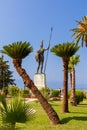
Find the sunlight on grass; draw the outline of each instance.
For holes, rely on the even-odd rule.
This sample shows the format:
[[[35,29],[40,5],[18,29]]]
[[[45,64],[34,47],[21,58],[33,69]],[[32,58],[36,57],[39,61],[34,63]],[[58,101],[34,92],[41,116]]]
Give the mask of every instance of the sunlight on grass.
[[[39,102],[32,102],[29,104],[33,107],[32,108],[36,110],[36,114],[34,119],[30,121],[25,124],[20,124],[19,122],[16,126],[16,129],[14,130],[75,130],[73,129],[77,130],[75,129],[82,130],[86,130],[87,128],[87,100],[84,100],[81,104],[75,107],[73,106],[69,106],[69,109],[70,113],[63,114],[61,111],[61,101],[56,101],[50,102],[51,104],[58,114],[60,118],[62,123],[61,125],[57,125],[55,126],[50,124],[49,120],[46,114],[43,109],[40,105]]]

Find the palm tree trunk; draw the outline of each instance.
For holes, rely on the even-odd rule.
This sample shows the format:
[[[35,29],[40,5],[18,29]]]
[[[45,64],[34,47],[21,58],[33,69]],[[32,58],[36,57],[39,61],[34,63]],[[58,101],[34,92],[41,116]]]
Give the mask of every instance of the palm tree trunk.
[[[70,91],[72,88],[72,72],[70,70]]]
[[[63,62],[64,72],[64,76],[63,87],[64,93],[63,91],[63,96],[62,109],[63,114],[64,113],[69,112],[68,109],[68,59],[67,58],[63,58]]]
[[[17,60],[18,59],[13,59],[13,62],[14,66],[16,69],[18,73],[22,78],[26,87],[29,87],[27,88],[31,89],[32,92],[36,97],[39,101],[43,108],[47,114],[49,118],[51,123],[55,125],[58,124],[60,124],[60,120],[57,114],[53,108],[52,107],[42,95],[35,85],[34,84],[32,80],[31,80],[29,76],[26,72],[25,69],[24,70],[21,66],[21,61]]]
[[[72,82],[71,95],[70,102],[72,106],[76,106],[77,105],[76,102],[75,89],[75,68],[73,66],[72,71]]]

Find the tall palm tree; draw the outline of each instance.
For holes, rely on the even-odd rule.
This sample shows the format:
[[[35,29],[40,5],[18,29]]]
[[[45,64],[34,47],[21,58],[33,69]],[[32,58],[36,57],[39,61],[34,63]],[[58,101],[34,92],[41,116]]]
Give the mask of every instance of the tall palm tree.
[[[56,45],[52,48],[51,47],[51,52],[52,52],[57,56],[61,57],[63,62],[64,71],[64,75],[63,88],[64,91],[63,96],[62,108],[62,112],[69,112],[68,107],[68,66],[70,57],[74,55],[79,48],[75,43],[70,43],[69,42],[65,43]]]
[[[82,21],[76,21],[78,25],[78,27],[73,29],[72,28],[73,34],[72,36],[76,36],[75,39],[77,45],[80,40],[82,41],[82,47],[84,44],[84,42],[87,48],[87,16],[83,16],[85,17],[82,17]]]
[[[70,79],[71,85],[70,83],[71,87],[70,85],[71,90],[71,94],[70,99],[71,105],[76,106],[77,105],[76,101],[75,90],[75,83],[76,85],[75,76],[75,65],[77,65],[77,64],[80,60],[80,55],[78,55],[70,57],[69,65],[68,66],[70,70]]]
[[[3,45],[3,50],[1,52],[7,55],[13,59],[13,63],[15,68],[16,68],[16,70],[23,80],[24,83],[26,87],[28,87],[36,97],[39,101],[42,106],[47,114],[52,124],[59,124],[60,122],[59,118],[56,112],[55,111],[47,101],[42,95],[35,85],[34,84],[30,77],[29,76],[24,68],[22,68],[22,59],[29,55],[33,50],[32,45],[31,47],[30,43],[19,41],[21,42],[17,42],[4,46]]]

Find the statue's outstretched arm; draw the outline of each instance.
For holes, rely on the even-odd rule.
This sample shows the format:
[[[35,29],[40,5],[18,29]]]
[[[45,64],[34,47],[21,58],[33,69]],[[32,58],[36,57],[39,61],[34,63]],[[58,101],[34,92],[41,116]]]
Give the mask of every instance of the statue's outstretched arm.
[[[50,43],[47,48],[44,48],[44,51],[49,50],[50,46]]]

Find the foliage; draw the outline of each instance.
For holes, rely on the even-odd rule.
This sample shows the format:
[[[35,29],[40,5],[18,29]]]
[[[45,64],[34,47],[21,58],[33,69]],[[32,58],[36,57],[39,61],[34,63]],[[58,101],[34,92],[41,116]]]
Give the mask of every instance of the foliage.
[[[30,102],[29,104],[37,111],[36,118],[33,119],[35,120],[32,120],[24,124],[18,123],[17,122],[15,130],[77,130],[75,129],[82,130],[86,130],[87,128],[87,113],[86,115],[87,111],[87,99],[84,100],[84,101],[80,103],[77,107],[74,107],[70,105],[70,113],[65,114],[61,112],[61,105],[62,101],[50,101],[50,103],[59,114],[62,124],[60,125],[51,125],[49,122],[48,118],[45,113],[39,102]],[[2,124],[0,123],[0,130],[6,130],[5,128],[3,129],[1,126]],[[5,127],[6,126],[2,126],[4,127]]]
[[[59,44],[55,45],[52,49],[51,47],[51,52],[52,52],[56,55],[60,57],[65,57],[66,55],[67,58],[73,56],[75,53],[79,48],[75,43],[71,42],[72,43],[66,42],[68,43]]]
[[[71,130],[75,129],[82,130],[86,130],[87,128],[87,113],[86,115],[87,111],[87,99],[84,99],[83,102],[82,102],[76,107],[74,107],[70,105],[70,113],[65,114],[61,112],[61,105],[62,101],[61,100],[59,101],[60,100],[56,101],[50,101],[50,104],[53,106],[57,113],[59,113],[60,118],[62,123],[61,125],[52,125],[50,124],[47,116],[44,111],[39,102],[34,102],[34,101],[29,103],[31,107],[32,105],[34,110],[35,109],[37,111],[36,116],[37,117],[33,119],[35,120],[31,120],[26,123],[17,123],[16,126],[15,130]],[[2,124],[0,121],[0,130],[9,130],[4,128],[7,126],[5,124],[3,127],[2,129]]]
[[[60,93],[60,91],[58,90],[53,90],[52,88],[50,97],[58,97]]]
[[[4,61],[4,56],[0,57],[0,88],[2,91],[3,87],[7,87],[7,86],[15,84],[14,82],[15,80],[11,78],[13,77],[12,73],[14,72],[10,71],[8,63],[8,61]]]
[[[26,89],[22,89],[20,90],[20,94],[21,96],[26,98],[29,97],[30,97],[30,91],[27,87]]]
[[[70,70],[72,70],[72,68],[76,65],[77,65],[78,62],[80,62],[80,55],[76,55],[71,57],[70,58],[68,67],[71,68]]]
[[[83,46],[85,42],[86,48],[87,46],[87,16],[83,16],[85,17],[82,17],[82,21],[76,21],[78,25],[78,27],[73,29],[72,28],[73,34],[72,36],[76,36],[75,39],[77,45],[78,43],[81,39],[82,45]]]
[[[83,101],[84,97],[84,92],[81,90],[75,90],[76,101],[77,103],[78,104]],[[69,99],[71,95],[71,91],[68,91],[68,97]]]
[[[8,91],[9,95],[13,97],[14,96],[18,96],[20,93],[20,89],[16,86],[12,85],[14,86],[10,86],[8,89]]]
[[[76,95],[76,99],[77,103],[78,104],[83,101],[84,97],[84,95],[83,91],[79,90],[77,90],[75,91]]]
[[[30,96],[30,93],[28,88],[24,89],[20,89],[19,87],[12,85],[14,86],[4,87],[2,91],[3,91],[3,95],[7,96],[7,94],[12,97],[14,96],[15,97],[19,95],[22,97],[26,97],[26,98]]]
[[[2,91],[5,96],[8,94],[8,87],[3,87]]]
[[[10,129],[13,130],[15,129],[15,126],[17,122],[22,123],[24,123],[32,119],[33,117],[33,109],[30,108],[29,105],[22,101],[20,97],[19,98],[17,97],[18,98],[13,98],[8,104],[5,99],[1,94],[0,96],[0,101],[2,104],[0,107],[1,113],[1,117],[4,124],[9,124]]]
[[[45,88],[40,89],[40,91],[45,98],[48,99],[49,99],[50,95],[50,89],[47,87],[43,87]]]
[[[12,58],[19,59],[17,58],[21,59],[24,58],[28,55],[31,54],[29,53],[33,51],[33,49],[30,44],[31,43],[24,41],[26,42],[19,41],[21,42],[15,42],[11,44],[4,46],[3,45],[3,50],[0,51],[5,54],[6,54]],[[20,51],[19,52],[19,50],[20,50]]]

